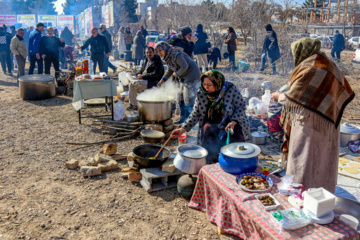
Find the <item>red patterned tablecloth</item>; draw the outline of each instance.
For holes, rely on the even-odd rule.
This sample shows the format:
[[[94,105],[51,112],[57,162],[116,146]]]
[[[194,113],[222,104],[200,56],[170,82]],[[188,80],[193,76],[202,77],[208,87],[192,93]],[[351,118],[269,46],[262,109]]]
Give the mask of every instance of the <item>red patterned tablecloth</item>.
[[[337,239],[360,239],[360,235],[355,229],[351,228],[342,222],[336,217],[334,221],[330,224],[326,225],[311,224],[301,229],[289,231],[284,230],[280,232],[280,228],[272,220],[268,211],[264,210],[260,203],[255,199],[253,194],[242,191],[235,181],[236,176],[224,172],[218,164],[204,166],[200,171],[194,193],[189,205],[192,208],[203,211],[207,214],[207,218],[218,226],[222,231],[239,237],[245,239],[257,239],[261,240],[270,239],[308,239],[314,240]],[[278,193],[277,188],[277,184],[280,179],[274,176],[271,176],[274,182],[274,186],[270,191],[282,206],[278,208],[279,210],[292,208],[287,201],[287,197]]]

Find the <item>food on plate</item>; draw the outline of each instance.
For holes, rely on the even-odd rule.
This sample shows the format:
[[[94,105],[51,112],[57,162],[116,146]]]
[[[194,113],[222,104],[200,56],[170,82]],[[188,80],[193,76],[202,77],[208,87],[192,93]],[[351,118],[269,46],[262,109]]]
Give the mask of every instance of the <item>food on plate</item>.
[[[276,205],[275,200],[271,197],[268,195],[264,196],[261,196],[257,197],[260,202],[265,206],[269,206]]]
[[[359,174],[360,172],[360,171],[357,170],[357,169],[349,167],[345,167],[343,170],[349,173],[354,174]]]
[[[102,80],[103,78],[103,77],[99,75],[95,75],[93,78],[93,80]]]
[[[353,168],[357,168],[356,169],[360,168],[360,164],[358,163],[349,163],[348,165]]]
[[[269,184],[266,179],[266,178],[258,176],[247,175],[242,177],[241,185],[245,186],[245,188],[252,190],[265,190],[269,188]]]
[[[76,78],[76,80],[81,81],[87,81],[92,79],[91,75],[87,74],[83,74],[79,76]]]

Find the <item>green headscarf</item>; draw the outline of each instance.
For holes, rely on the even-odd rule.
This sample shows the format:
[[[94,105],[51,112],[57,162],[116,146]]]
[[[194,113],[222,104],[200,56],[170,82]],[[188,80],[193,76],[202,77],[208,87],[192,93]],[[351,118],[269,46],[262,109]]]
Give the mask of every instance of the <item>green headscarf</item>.
[[[314,54],[315,54],[320,51],[321,47],[321,43],[319,39],[307,38],[303,38],[297,41],[296,41],[291,44],[291,48],[294,59],[295,67],[296,67],[303,61],[307,58]]]
[[[225,79],[224,75],[220,72],[216,70],[213,69],[204,73],[201,77],[201,90],[207,95],[210,100],[212,100],[216,99],[219,95],[225,83]],[[207,92],[203,86],[203,82],[205,78],[209,78],[211,80],[215,87],[215,92],[209,93]]]

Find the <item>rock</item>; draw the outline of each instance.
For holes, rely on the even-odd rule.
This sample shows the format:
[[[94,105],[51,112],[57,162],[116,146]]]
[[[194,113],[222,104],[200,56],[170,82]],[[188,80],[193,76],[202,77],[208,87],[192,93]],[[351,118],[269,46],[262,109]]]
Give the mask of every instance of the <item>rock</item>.
[[[79,163],[78,167],[79,166],[81,167],[86,166],[91,166],[91,164],[86,160],[80,160]]]
[[[101,175],[102,171],[101,173],[101,169],[100,167],[90,166],[82,166],[80,169],[81,174],[85,177],[86,176],[92,176]]]
[[[170,131],[174,129],[174,125],[172,124],[173,125],[165,126],[164,129],[166,132]]]
[[[129,177],[130,172],[122,172],[120,175],[121,178],[125,179]]]
[[[87,161],[88,161],[89,164],[93,166],[97,166],[98,162],[94,159],[96,158],[90,157],[89,157]]]
[[[110,156],[104,154],[98,153],[94,156],[94,158],[97,163],[106,162],[113,160],[114,159]]]
[[[132,152],[130,153],[129,153],[127,157],[127,161],[135,161],[136,158],[133,152]]]
[[[117,144],[113,143],[109,144],[107,144],[103,145],[100,149],[100,153],[107,155],[112,155],[116,154],[117,150]]]
[[[78,167],[79,165],[79,161],[75,159],[71,159],[70,161],[66,162],[66,164],[65,164],[67,168],[72,169],[74,169]]]
[[[139,169],[135,167],[127,167],[125,168],[124,168],[120,171],[123,172],[139,172]]]
[[[159,124],[146,124],[145,127],[146,130],[155,130],[163,132],[163,126]]]
[[[176,169],[176,168],[173,163],[174,159],[168,159],[162,166],[162,171],[170,173],[173,173]]]
[[[118,168],[118,163],[114,160],[113,160],[106,162],[102,162],[98,164],[98,167],[100,167],[101,171],[108,171],[113,170]]]
[[[170,119],[164,122],[164,126],[166,126],[173,125],[174,121],[173,123],[173,119]]]
[[[142,174],[139,172],[130,172],[128,176],[129,180],[132,182],[140,182],[142,178]]]

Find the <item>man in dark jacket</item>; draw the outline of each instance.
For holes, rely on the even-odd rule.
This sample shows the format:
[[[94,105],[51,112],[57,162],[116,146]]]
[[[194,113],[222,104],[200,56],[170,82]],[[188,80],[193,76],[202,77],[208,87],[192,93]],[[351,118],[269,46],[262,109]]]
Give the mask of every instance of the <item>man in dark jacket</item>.
[[[93,61],[94,65],[94,73],[96,73],[96,68],[98,63],[100,72],[105,72],[105,57],[109,57],[111,53],[106,38],[98,33],[98,30],[95,26],[91,31],[92,36],[88,39],[86,41],[82,47],[81,48],[82,51],[88,47],[90,44],[91,48],[90,50],[91,56],[91,60]]]
[[[162,61],[159,56],[155,54],[155,50],[151,47],[147,47],[145,51],[146,53],[146,57],[144,62],[142,65],[141,69],[137,75],[137,81],[134,81],[129,84],[129,95],[130,105],[127,110],[137,110],[137,99],[136,101],[137,94],[145,90],[156,86],[161,79],[164,74],[164,69]]]
[[[52,64],[53,64],[55,71],[55,76],[56,80],[59,75],[59,48],[65,46],[65,41],[55,36],[53,27],[49,27],[47,30],[48,34],[48,36],[43,36],[40,42],[40,52],[45,63],[45,74],[50,74],[51,63]]]
[[[139,29],[143,34],[144,39],[146,39],[146,36],[148,36],[148,33],[146,29],[142,26],[141,25]]]
[[[2,68],[4,72],[5,75],[6,73],[6,67],[7,65],[9,75],[12,75],[11,71],[12,65],[11,59],[10,56],[10,49],[11,37],[9,33],[5,32],[5,29],[2,27],[0,27],[0,60]]]
[[[181,29],[179,34],[176,37],[172,38],[171,38],[166,42],[173,46],[183,49],[183,53],[184,52],[188,54],[188,56],[192,57],[194,48],[194,43],[190,40],[192,40],[192,31],[190,27],[185,27]]]
[[[268,59],[270,62],[272,66],[272,74],[276,74],[276,66],[275,61],[277,61],[280,57],[280,52],[276,33],[273,30],[271,24],[267,24],[265,27],[266,31],[266,35],[263,46],[261,60],[261,64],[260,71],[264,71],[266,59]]]
[[[106,26],[105,24],[101,24],[99,30],[100,28],[101,33],[106,39],[107,40],[110,51],[112,51],[113,47],[112,41],[112,37],[110,33],[106,30]],[[110,67],[113,71],[114,75],[116,73],[117,69],[109,60],[109,57],[106,57],[105,60],[105,73],[109,74],[108,73],[108,67]]]
[[[63,39],[64,39],[66,47],[64,48],[60,48],[59,53],[59,59],[61,63],[61,67],[62,69],[66,69],[66,58],[69,58],[71,64],[73,61],[73,57],[72,53],[73,47],[72,49],[73,43],[74,34],[69,30],[67,25],[61,33],[60,38]]]
[[[340,60],[340,56],[341,52],[345,49],[345,40],[343,35],[338,32],[340,31],[336,30],[336,35],[335,33],[332,47],[331,55],[334,59],[336,54],[337,59]]]
[[[30,33],[29,40],[28,48],[29,52],[30,62],[29,75],[33,74],[35,67],[36,62],[38,65],[38,74],[42,74],[43,72],[43,60],[41,57],[39,48],[40,40],[41,42],[42,32],[43,32],[45,27],[43,23],[41,23],[41,22],[37,24],[37,28]]]

